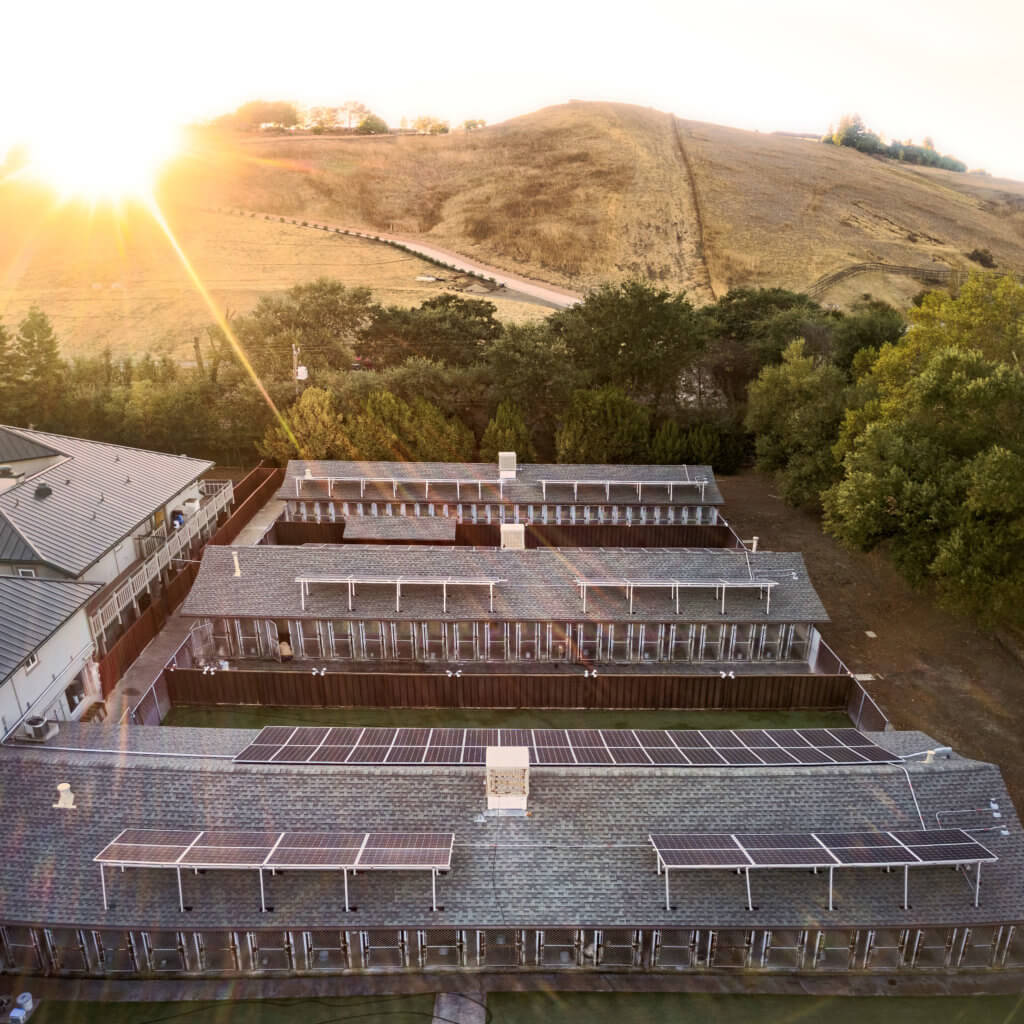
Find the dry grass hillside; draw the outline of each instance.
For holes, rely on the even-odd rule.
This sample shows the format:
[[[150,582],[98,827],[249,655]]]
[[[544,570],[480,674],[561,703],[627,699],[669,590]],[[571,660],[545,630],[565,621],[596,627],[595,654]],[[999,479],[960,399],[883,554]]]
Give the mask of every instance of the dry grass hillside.
[[[0,188],[0,321],[10,329],[34,303],[49,315],[66,354],[94,353],[108,346],[116,356],[146,351],[192,359],[192,338],[212,322],[212,315],[160,228],[144,208],[127,206],[115,218],[109,209],[92,212],[72,204],[58,207],[41,195]],[[170,205],[166,209],[171,228],[219,310],[245,314],[262,296],[326,274],[353,286],[369,286],[379,302],[413,306],[453,285],[461,287],[467,282],[412,255],[376,243],[256,218],[243,218]],[[506,320],[540,319],[551,311],[547,308],[495,297],[500,316]],[[438,283],[415,280],[421,274],[439,277]]]
[[[639,277],[688,293],[700,304],[740,284],[804,289],[825,274],[855,263],[971,268],[964,254],[977,247],[991,249],[1001,270],[1024,273],[1024,184],[904,165],[805,140],[680,120],[647,107],[571,102],[472,133],[433,137],[251,137],[195,132],[189,150],[168,169],[159,196],[175,232],[219,307],[245,313],[260,296],[324,274],[373,289],[382,302],[412,305],[460,281],[419,282],[418,274],[439,274],[429,263],[381,245],[280,222],[212,212],[226,206],[410,236],[515,273],[581,291],[601,283]],[[67,350],[166,351],[187,358],[192,337],[210,321],[208,311],[159,230],[143,210],[128,211],[121,220],[67,206],[58,209],[6,185],[0,190],[0,318],[10,325],[34,302],[51,314]],[[866,292],[905,306],[922,284],[890,273],[849,277],[821,295],[822,301],[847,304]],[[536,319],[550,312],[543,307],[496,297],[502,319]]]

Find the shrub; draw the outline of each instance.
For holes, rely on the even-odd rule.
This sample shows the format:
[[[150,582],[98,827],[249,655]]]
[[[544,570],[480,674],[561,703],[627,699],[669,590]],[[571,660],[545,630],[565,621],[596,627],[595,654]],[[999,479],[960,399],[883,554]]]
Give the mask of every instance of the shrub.
[[[967,258],[986,268],[990,269],[995,268],[997,264],[991,251],[986,248],[982,249],[976,248],[966,254]]]

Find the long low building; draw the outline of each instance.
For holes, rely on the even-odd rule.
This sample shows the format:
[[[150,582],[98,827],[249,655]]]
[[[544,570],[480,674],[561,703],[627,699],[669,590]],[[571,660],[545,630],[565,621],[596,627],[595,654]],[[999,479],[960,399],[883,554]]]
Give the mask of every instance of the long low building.
[[[277,659],[283,642],[296,658],[320,661],[365,661],[672,664],[816,663],[819,641],[817,627],[828,618],[799,554],[719,549],[505,549],[366,545],[278,547],[261,545],[244,549],[208,548],[182,615],[209,623],[218,658]]]
[[[854,730],[703,733],[706,746],[841,743],[853,751],[885,747],[880,763],[697,766],[524,766],[525,811],[488,809],[488,793],[503,793],[480,763],[432,765],[245,763],[238,756],[257,745],[257,731],[66,725],[46,746],[0,746],[0,811],[9,823],[0,889],[0,953],[6,970],[98,975],[301,973],[425,969],[512,969],[699,970],[729,967],[791,972],[975,969],[1024,966],[1024,836],[997,767],[947,754],[921,733],[854,734]],[[652,733],[610,736],[589,741],[644,745],[675,742]]]
[[[505,470],[495,463],[414,463],[392,462],[290,461],[278,497],[284,501],[287,521],[333,522],[355,516],[407,516],[452,518],[466,524],[529,523],[560,525],[605,524],[656,525],[715,524],[723,522],[720,511],[723,500],[710,467],[681,465],[517,464],[513,452]]]

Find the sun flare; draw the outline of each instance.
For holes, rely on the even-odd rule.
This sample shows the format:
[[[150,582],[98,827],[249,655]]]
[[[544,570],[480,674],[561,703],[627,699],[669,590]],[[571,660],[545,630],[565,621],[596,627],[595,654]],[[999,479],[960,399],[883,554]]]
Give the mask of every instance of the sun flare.
[[[25,143],[26,161],[20,172],[22,176],[49,185],[64,198],[80,198],[92,201],[116,201],[150,196],[161,166],[180,150],[180,134],[177,130],[150,125],[126,124],[110,126],[89,123],[78,128],[65,126],[53,127]]]

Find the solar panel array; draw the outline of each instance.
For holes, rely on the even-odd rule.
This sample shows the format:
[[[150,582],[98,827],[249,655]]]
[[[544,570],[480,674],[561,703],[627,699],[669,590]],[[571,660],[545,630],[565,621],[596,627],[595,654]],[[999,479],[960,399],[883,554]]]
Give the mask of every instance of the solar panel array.
[[[197,868],[363,870],[399,869],[449,870],[454,839],[454,833],[393,833],[223,830],[125,829],[94,858],[97,863],[141,867],[182,867]]]
[[[437,728],[268,726],[234,758],[235,762],[284,764],[413,765],[484,765],[487,746],[521,746],[530,748],[530,762],[536,765],[719,766],[793,766],[856,765],[899,762],[901,758],[875,744],[857,729],[681,730],[531,729],[471,729]]]
[[[962,864],[996,860],[994,854],[961,829],[936,829],[932,830],[770,834],[651,834],[650,839],[662,862],[667,868],[720,868],[724,869],[763,868],[873,867],[931,864]]]

